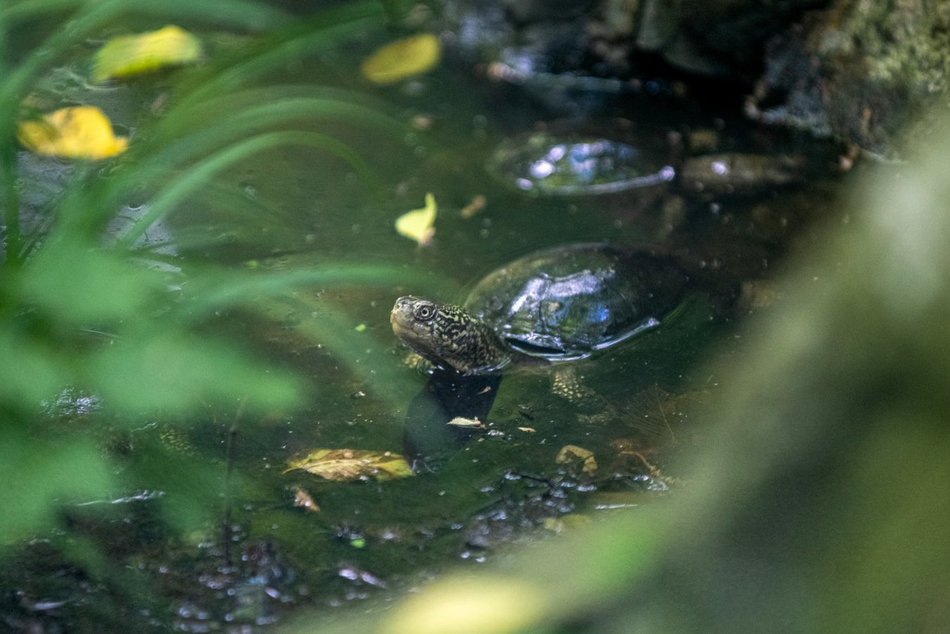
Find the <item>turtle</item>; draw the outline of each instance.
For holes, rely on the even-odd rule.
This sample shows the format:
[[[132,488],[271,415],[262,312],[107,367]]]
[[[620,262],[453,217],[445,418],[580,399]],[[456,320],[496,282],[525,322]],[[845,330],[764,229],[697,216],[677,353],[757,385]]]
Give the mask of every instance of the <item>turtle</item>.
[[[486,165],[487,172],[503,184],[534,196],[592,196],[624,192],[632,189],[651,190],[656,195],[662,192],[662,187],[676,176],[676,170],[667,159],[671,149],[667,143],[661,143],[645,135],[633,135],[619,122],[610,129],[611,136],[594,129],[574,129],[564,124],[553,124],[548,130],[531,132],[506,139],[494,150]]]
[[[654,328],[681,303],[691,278],[671,256],[657,248],[626,249],[604,243],[574,243],[536,251],[497,269],[477,282],[462,306],[409,295],[397,298],[390,315],[394,334],[436,368],[466,376],[499,374],[512,365],[534,362],[559,362],[581,359]]]

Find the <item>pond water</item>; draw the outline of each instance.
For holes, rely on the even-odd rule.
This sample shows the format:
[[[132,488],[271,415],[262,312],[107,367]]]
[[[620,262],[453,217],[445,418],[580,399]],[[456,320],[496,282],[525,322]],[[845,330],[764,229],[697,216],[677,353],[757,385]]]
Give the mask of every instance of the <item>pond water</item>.
[[[346,123],[316,122],[365,156],[379,183],[370,183],[334,157],[294,148],[254,156],[165,226],[184,273],[202,261],[279,271],[376,263],[403,272],[401,284],[301,289],[254,314],[224,314],[214,328],[234,335],[275,365],[297,371],[309,385],[309,403],[293,413],[251,420],[236,407],[172,429],[158,423],[133,431],[130,446],[160,443],[180,445],[183,469],[197,456],[207,469],[192,484],[216,492],[220,506],[198,530],[179,535],[159,513],[166,493],[149,482],[91,507],[109,506],[106,522],[75,511],[76,539],[110,545],[98,577],[61,560],[61,549],[39,538],[6,561],[1,577],[18,602],[8,610],[8,624],[41,623],[68,631],[133,623],[195,632],[242,626],[268,626],[306,608],[322,613],[375,598],[384,600],[452,567],[479,566],[518,543],[556,532],[571,518],[590,519],[676,495],[675,457],[703,439],[703,403],[716,391],[721,377],[708,374],[706,362],[730,357],[742,343],[742,319],[767,299],[767,282],[810,220],[828,212],[835,190],[828,148],[796,135],[758,128],[736,116],[738,104],[700,93],[684,96],[586,95],[584,117],[573,119],[518,87],[491,82],[450,60],[428,76],[377,89],[354,78],[357,61],[385,38],[378,32],[316,64],[287,70],[287,81],[354,88],[407,124],[401,138]],[[394,298],[409,293],[459,300],[482,275],[528,252],[555,245],[585,241],[666,244],[713,289],[742,288],[735,303],[699,291],[668,324],[571,365],[567,380],[545,367],[512,371],[502,380],[485,429],[440,448],[435,470],[395,481],[328,482],[300,471],[285,472],[289,460],[321,447],[403,452],[408,408],[427,380],[424,373],[409,367],[388,323]],[[686,157],[708,156],[690,166],[720,175],[728,157],[800,157],[801,182],[788,184],[765,170],[732,185],[689,182],[664,176],[626,187],[548,192],[523,186],[517,163],[498,162],[498,147],[507,151],[540,130],[619,144],[612,155],[598,148],[597,169],[630,178],[629,163],[642,153],[650,174],[669,167],[679,173]],[[440,206],[434,240],[423,248],[396,234],[392,224],[401,213],[421,206],[430,191]],[[150,86],[141,84],[112,94],[113,116],[135,111]],[[597,460],[596,472],[556,459],[567,444],[587,449]],[[597,396],[565,397],[552,383],[577,379]],[[294,504],[310,496],[320,511]]]

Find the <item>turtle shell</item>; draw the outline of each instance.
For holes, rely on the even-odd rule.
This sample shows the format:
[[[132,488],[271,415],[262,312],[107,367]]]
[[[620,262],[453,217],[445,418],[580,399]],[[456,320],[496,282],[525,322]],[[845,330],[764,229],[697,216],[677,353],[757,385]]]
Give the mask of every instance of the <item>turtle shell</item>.
[[[583,243],[552,248],[528,255],[490,273],[476,284],[465,303],[465,308],[476,317],[493,326],[498,334],[512,349],[528,355],[557,360],[581,358],[658,325],[663,318],[679,304],[689,277],[668,257],[649,250],[625,250],[599,243]]]
[[[495,150],[487,163],[487,171],[500,181],[530,194],[557,196],[581,196],[613,193],[665,184],[675,176],[675,169],[663,160],[666,153],[648,138],[643,138],[635,145],[612,138],[572,131],[560,132],[555,129],[548,132],[535,132],[506,139]]]

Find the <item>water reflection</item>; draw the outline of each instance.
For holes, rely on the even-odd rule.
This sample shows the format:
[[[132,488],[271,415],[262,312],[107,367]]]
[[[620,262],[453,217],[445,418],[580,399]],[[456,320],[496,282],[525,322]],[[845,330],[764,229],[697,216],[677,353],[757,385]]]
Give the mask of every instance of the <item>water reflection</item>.
[[[484,422],[494,402],[501,379],[501,375],[479,375],[465,376],[456,372],[436,369],[432,371],[422,391],[414,397],[407,411],[404,440],[404,451],[415,472],[436,471],[460,447],[476,433],[473,429],[446,424],[457,417]]]

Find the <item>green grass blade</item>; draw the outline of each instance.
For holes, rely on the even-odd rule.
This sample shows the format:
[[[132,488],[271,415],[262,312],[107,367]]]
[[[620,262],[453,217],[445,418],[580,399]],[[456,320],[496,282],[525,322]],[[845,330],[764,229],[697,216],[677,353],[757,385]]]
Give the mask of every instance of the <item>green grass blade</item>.
[[[259,31],[290,26],[292,18],[284,11],[253,0],[228,0],[224,3],[190,0],[162,0],[158,3],[154,0],[122,0],[122,7],[126,14],[153,15],[167,20],[171,19],[206,22],[217,28],[238,28]]]
[[[397,141],[406,132],[404,123],[373,108],[349,101],[308,97],[279,97],[280,90],[257,91],[251,96],[243,95],[229,108],[230,99],[226,97],[203,104],[200,110],[175,115],[176,124],[168,125],[158,124],[155,134],[140,150],[143,160],[158,166],[185,163],[222,146],[261,132],[265,129],[332,119],[381,130]],[[241,102],[250,101],[246,106]]]
[[[93,3],[89,0],[13,0],[0,9],[0,21],[12,22],[16,20],[39,17],[45,14],[59,12],[70,9],[78,9]]]
[[[263,43],[255,55],[244,58],[225,69],[219,70],[211,77],[205,78],[193,93],[182,101],[184,106],[191,101],[198,102],[224,93],[228,93],[292,62],[297,62],[320,51],[337,47],[342,41],[370,28],[381,26],[384,18],[381,8],[377,2],[353,2],[321,13],[316,19],[308,21],[305,27],[283,41]]]
[[[256,154],[282,146],[298,145],[326,151],[345,161],[364,178],[377,187],[375,176],[362,159],[349,146],[327,135],[305,131],[291,130],[265,133],[231,145],[192,167],[183,176],[153,198],[149,212],[135,223],[118,242],[118,246],[129,249],[154,222],[166,215],[178,204],[225,169]]]
[[[383,341],[378,340],[368,332],[359,332],[356,328],[357,324],[347,312],[327,302],[307,297],[285,297],[273,300],[267,309],[261,308],[261,314],[273,321],[275,312],[280,315],[289,312],[317,317],[304,319],[295,326],[295,331],[328,350],[350,372],[394,408],[404,406],[408,395],[414,394],[418,389],[418,376],[401,365],[397,357],[386,355],[384,360],[378,357],[375,363],[359,362],[355,357],[356,353],[370,349],[375,357],[398,345],[394,335],[386,328],[387,338]],[[402,424],[402,420],[393,419],[392,424]]]
[[[199,2],[192,0],[164,0],[160,2],[149,0],[15,0],[10,4],[0,9],[0,20],[7,19],[11,21],[40,17],[44,15],[69,10],[92,9],[109,5],[108,10],[128,14],[148,15],[169,19],[185,19],[211,23],[217,26],[226,26],[260,30],[288,26],[291,19],[284,11],[253,0],[227,0],[223,3]]]
[[[217,126],[219,132],[238,130],[237,134],[241,134],[240,125],[249,128],[274,127],[298,120],[304,121],[331,118],[371,125],[399,137],[405,132],[405,125],[393,116],[386,114],[390,107],[381,103],[371,103],[365,96],[339,89],[316,89],[293,85],[280,85],[266,88],[246,90],[171,109],[164,120],[157,122],[153,134],[159,144],[164,145],[166,140],[208,131],[208,126]]]
[[[28,86],[47,68],[56,62],[70,46],[80,42],[114,18],[121,12],[120,2],[107,1],[84,4],[83,9],[69,18],[68,27],[55,30],[37,50],[23,59],[0,83],[0,117],[5,121],[14,119],[21,100]],[[9,14],[7,18],[9,25]]]
[[[78,9],[68,20],[66,27],[55,30],[35,52],[23,59],[14,70],[5,76],[0,88],[0,108],[5,105],[16,105],[26,88],[45,69],[56,63],[68,48],[83,41],[99,29],[123,15],[132,14],[157,15],[167,20],[184,19],[213,22],[217,27],[223,24],[253,29],[270,28],[288,24],[289,18],[282,12],[257,2],[242,0],[231,0],[224,5],[184,0],[165,0],[158,2],[151,0],[72,0],[40,1],[18,2],[0,11],[0,21],[9,25],[15,21],[70,9]],[[7,114],[0,109],[0,115]]]
[[[380,286],[390,288],[404,283],[407,277],[422,274],[408,271],[390,264],[334,264],[273,273],[254,274],[247,272],[239,276],[232,272],[221,276],[204,273],[191,286],[189,293],[194,298],[182,305],[191,318],[202,317],[222,309],[269,297],[276,297],[304,287]]]

